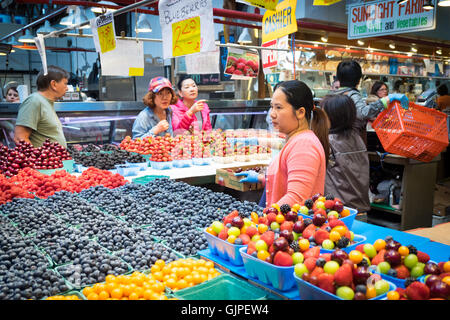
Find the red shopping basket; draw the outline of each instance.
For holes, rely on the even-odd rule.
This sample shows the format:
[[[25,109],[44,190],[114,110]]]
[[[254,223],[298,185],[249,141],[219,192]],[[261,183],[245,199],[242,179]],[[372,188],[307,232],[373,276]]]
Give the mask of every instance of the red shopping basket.
[[[408,110],[402,108],[400,102],[394,101],[388,108],[380,113],[372,125],[383,147],[387,152],[395,154],[425,162],[429,162],[447,147],[449,142],[447,124],[447,115],[436,110],[410,103]]]

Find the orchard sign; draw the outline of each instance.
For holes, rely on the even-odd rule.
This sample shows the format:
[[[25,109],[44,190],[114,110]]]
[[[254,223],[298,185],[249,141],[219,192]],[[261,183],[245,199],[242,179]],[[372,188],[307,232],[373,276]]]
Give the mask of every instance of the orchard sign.
[[[398,4],[396,0],[383,0],[381,1],[375,1],[353,4],[348,6],[348,39],[355,39],[393,34],[423,31],[435,29],[436,25],[436,0],[431,0],[435,6],[434,10],[427,11],[423,9],[424,0],[411,0],[402,4]]]

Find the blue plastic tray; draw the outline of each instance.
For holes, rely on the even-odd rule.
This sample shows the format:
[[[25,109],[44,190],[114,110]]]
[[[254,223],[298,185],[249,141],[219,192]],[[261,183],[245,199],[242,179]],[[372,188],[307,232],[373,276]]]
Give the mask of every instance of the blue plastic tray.
[[[131,166],[135,166],[139,167],[140,172],[141,171],[145,171],[148,167],[148,163],[147,162],[137,163],[126,162],[126,165]]]
[[[223,259],[228,261],[232,264],[238,266],[242,266],[244,263],[241,255],[239,249],[243,248],[246,249],[248,245],[235,245],[221,239],[205,231],[203,231],[206,238],[208,242],[209,249],[213,254],[217,255]]]
[[[345,248],[342,248],[342,250],[348,253],[349,253],[357,247],[358,245],[363,243],[366,242],[366,237],[365,237],[361,235],[356,235],[355,233],[354,238],[355,243]],[[337,249],[336,246],[335,248],[331,250],[322,248],[320,248],[320,253],[331,253]]]
[[[212,162],[212,157],[208,157],[210,158],[192,158],[192,164],[197,166],[210,165]]]
[[[339,219],[342,221],[343,221],[350,231],[351,229],[352,231],[353,223],[354,221],[358,211],[355,209],[353,209],[345,206],[343,207],[347,209],[350,211],[350,215],[346,217],[342,218]],[[306,215],[299,212],[298,215],[303,217],[304,219],[307,218],[312,219],[312,216]]]
[[[149,161],[151,168],[155,169],[156,170],[161,170],[172,169],[173,165],[173,162],[171,161],[163,162]]]
[[[137,175],[140,170],[140,166],[136,165],[116,165],[115,168],[116,166],[117,173],[125,177],[129,176],[133,176]]]
[[[246,271],[249,276],[257,279],[263,283],[268,284],[281,291],[286,291],[290,289],[295,285],[295,281],[293,276],[294,272],[294,266],[286,267],[277,266],[273,264],[263,261],[250,255],[246,253],[246,248],[242,248],[238,251],[240,251],[243,261],[244,265]]]
[[[68,173],[72,173],[74,171],[74,167],[75,163],[73,159],[69,160],[65,160],[61,161],[63,162],[63,167]]]
[[[300,296],[300,299],[305,300],[345,300],[337,296],[324,290],[308,282],[303,280],[293,273],[293,276],[297,285]],[[386,300],[387,293],[383,294],[369,300]],[[396,289],[396,285],[388,280],[390,287],[388,292]]]

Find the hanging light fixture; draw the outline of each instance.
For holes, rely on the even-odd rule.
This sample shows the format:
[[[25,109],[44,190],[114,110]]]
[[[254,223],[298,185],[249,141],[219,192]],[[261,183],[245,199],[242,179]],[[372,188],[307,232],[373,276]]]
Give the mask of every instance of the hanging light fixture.
[[[35,43],[34,38],[29,29],[27,29],[25,33],[25,35],[23,35],[20,37],[19,37],[18,41],[24,43]]]
[[[97,13],[103,14],[104,12],[107,13],[116,11],[119,8],[115,9],[103,7],[102,6],[102,5],[106,5],[115,6],[119,7],[116,3],[108,1],[100,1],[96,4],[98,5],[97,7],[93,7],[91,8],[92,12]]]
[[[47,19],[44,24],[44,25],[37,29],[36,34],[47,34],[57,30],[58,29],[54,29],[56,28],[51,27],[50,23]]]
[[[424,10],[429,11],[434,9],[434,3],[433,5],[432,0],[424,0],[423,7]]]
[[[138,18],[135,29],[136,33],[147,33],[152,32],[152,29],[149,20],[148,20],[146,15],[141,13]]]
[[[389,48],[394,49],[396,48],[396,46],[394,42],[390,42],[389,44]]]
[[[326,34],[322,36],[321,37],[321,41],[325,43],[328,42],[328,35]]]
[[[359,40],[357,41],[358,45],[363,46],[365,44],[363,40]]]
[[[60,20],[59,24],[66,26],[73,26],[74,14],[75,6],[69,6],[68,11],[68,16],[64,17]]]
[[[437,48],[436,53],[436,54],[441,55],[442,55],[442,49],[441,48]]]
[[[438,4],[438,6],[445,7],[449,7],[450,5],[450,0],[440,0]]]
[[[81,10],[79,6],[77,6],[74,13],[73,25],[78,25],[88,20],[88,19],[84,13],[84,10]],[[86,29],[90,28],[90,24],[86,24],[78,28],[81,29]]]
[[[238,39],[238,43],[245,44],[250,44],[252,41],[251,37],[248,31],[248,28],[244,28],[240,35]]]
[[[418,50],[415,44],[413,43],[411,47],[411,52],[417,53],[418,51]]]
[[[397,3],[398,4],[403,4],[409,1],[410,0],[398,0]]]

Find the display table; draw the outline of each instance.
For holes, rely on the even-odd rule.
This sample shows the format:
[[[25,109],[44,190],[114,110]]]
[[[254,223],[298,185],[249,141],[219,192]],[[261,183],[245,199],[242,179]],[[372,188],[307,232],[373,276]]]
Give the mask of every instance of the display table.
[[[387,236],[392,236],[394,240],[398,241],[404,245],[413,245],[419,250],[428,253],[432,261],[448,261],[450,254],[450,246],[440,243],[431,241],[430,239],[400,231],[374,225],[356,220],[355,220],[352,227],[352,231],[356,234],[364,235],[367,238],[366,243],[373,243],[378,239],[383,239]],[[249,282],[270,292],[277,295],[281,298],[285,299],[298,300],[300,299],[297,286],[294,287],[286,291],[280,291],[267,284],[263,283],[257,279],[250,277],[246,272],[244,266],[235,266],[216,255],[211,253],[209,249],[206,249],[198,252],[201,257],[212,261],[221,269],[227,272],[230,272],[249,281]]]
[[[126,177],[124,178],[130,182],[134,179],[148,175],[156,175],[169,176],[169,179],[181,180],[192,185],[197,185],[211,183],[215,182],[216,169],[223,168],[229,168],[253,165],[268,165],[271,160],[254,160],[249,162],[234,162],[226,164],[219,163],[212,161],[211,165],[198,166],[194,166],[183,168],[175,168],[164,170],[156,170],[150,167],[143,171],[139,171],[138,175]]]
[[[442,158],[438,156],[430,162],[426,163],[394,154],[388,154],[382,159],[386,163],[403,166],[402,191],[402,209],[389,208],[385,206],[381,207],[378,205],[372,205],[372,209],[380,210],[401,215],[401,230],[405,230],[423,227],[432,227],[433,204],[438,162]],[[379,162],[381,161],[379,154],[375,152],[368,152],[370,161]]]

